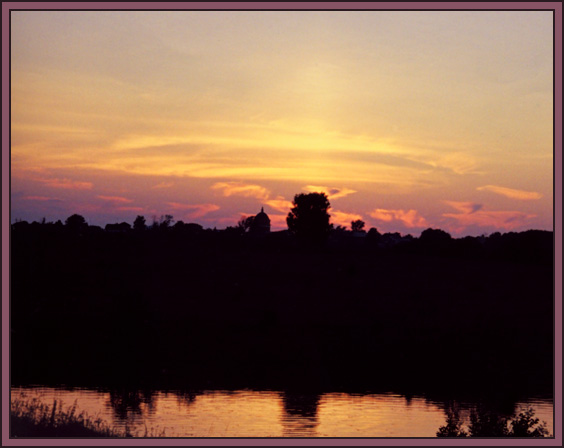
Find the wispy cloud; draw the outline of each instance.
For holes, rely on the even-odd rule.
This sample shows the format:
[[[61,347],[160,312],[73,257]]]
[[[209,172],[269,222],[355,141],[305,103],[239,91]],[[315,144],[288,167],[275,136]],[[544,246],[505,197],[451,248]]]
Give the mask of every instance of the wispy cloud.
[[[461,231],[470,226],[489,227],[506,230],[511,230],[526,225],[529,219],[536,217],[536,215],[515,211],[491,211],[480,208],[476,209],[476,204],[466,202],[443,201],[461,213],[446,213],[441,216],[455,220],[458,226],[456,230]]]
[[[255,184],[249,184],[241,182],[218,182],[210,187],[214,190],[220,191],[225,197],[234,196],[252,197],[258,199],[267,205],[280,212],[289,212],[293,206],[292,202],[279,195],[271,199],[271,191],[263,186]],[[344,188],[337,188],[331,187],[307,185],[303,189],[310,192],[325,192],[330,200],[347,196],[356,192],[355,190]]]
[[[486,185],[477,188],[478,191],[489,191],[506,197],[511,199],[524,200],[537,200],[543,197],[542,193],[513,189],[509,188],[500,186],[492,185]]]
[[[75,181],[70,179],[46,178],[36,178],[35,180],[45,184],[50,187],[63,189],[78,190],[89,190],[93,188],[93,184],[91,182]]]
[[[170,188],[175,184],[172,182],[162,182],[160,183],[155,185],[150,188],[154,189],[161,189]]]
[[[167,203],[173,211],[177,211],[184,212],[190,211],[189,213],[185,213],[185,216],[192,219],[202,217],[212,212],[220,209],[219,205],[209,203],[203,204],[187,204],[175,202],[169,202]]]
[[[478,169],[479,164],[476,158],[468,153],[458,152],[453,152],[439,157],[434,160],[428,161],[429,165],[450,170],[456,174],[462,175],[467,174],[476,174],[480,172]]]
[[[211,188],[222,192],[223,196],[227,197],[234,196],[253,197],[262,200],[267,200],[271,192],[264,187],[254,184],[247,184],[240,182],[219,182],[214,184]]]
[[[118,203],[129,203],[134,202],[132,201],[134,200],[123,197],[117,196],[110,196],[98,195],[97,197],[101,199],[109,202]]]
[[[61,202],[61,200],[57,198],[53,198],[44,196],[26,196],[21,198],[22,200],[37,201],[45,202],[50,201],[54,201]]]
[[[304,187],[303,186],[303,190],[310,192],[317,192],[321,193],[321,192],[326,194],[328,198],[332,200],[340,198],[345,197],[351,194],[356,193],[356,191],[348,188],[342,188],[322,186],[308,185]]]
[[[336,225],[340,225],[346,227],[350,227],[351,222],[357,220],[362,220],[362,216],[358,214],[354,213],[343,212],[334,210],[332,210],[330,214],[331,214],[331,222]]]
[[[265,203],[276,210],[283,212],[289,212],[290,210],[293,206],[292,202],[287,200],[281,196],[279,196],[275,199],[269,199],[265,201]]]
[[[470,202],[448,201],[442,201],[449,205],[462,213],[471,214],[476,212],[483,208],[483,205],[481,204]]]
[[[408,210],[380,209],[376,209],[368,214],[373,218],[380,221],[387,222],[397,221],[409,228],[418,228],[427,227],[428,224],[425,218],[418,214],[417,210]]]
[[[221,191],[224,197],[237,196],[248,197],[255,198],[278,211],[283,212],[288,212],[292,207],[292,202],[279,195],[274,198],[271,198],[271,191],[263,186],[255,184],[248,184],[240,182],[218,182],[210,187],[214,190]]]

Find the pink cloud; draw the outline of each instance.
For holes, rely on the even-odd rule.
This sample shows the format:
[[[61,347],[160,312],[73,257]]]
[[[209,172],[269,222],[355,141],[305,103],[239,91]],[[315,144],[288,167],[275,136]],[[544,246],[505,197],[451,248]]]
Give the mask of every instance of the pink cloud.
[[[47,170],[43,167],[35,166],[37,167],[29,166],[24,166],[26,167],[21,167],[20,166],[19,171],[23,172],[36,173],[46,173]]]
[[[426,219],[418,214],[417,210],[398,210],[376,209],[369,213],[370,216],[379,221],[388,222],[397,221],[409,228],[420,228],[429,226]]]
[[[482,204],[479,204],[471,202],[444,201],[443,202],[449,205],[462,213],[469,214],[474,213],[478,211],[483,208]]]
[[[93,188],[93,184],[90,182],[74,181],[70,179],[63,179],[51,178],[53,179],[45,178],[36,178],[35,180],[45,184],[50,187],[56,188],[76,190],[88,190]]]
[[[172,182],[162,182],[158,184],[151,187],[153,189],[159,189],[170,188],[175,184]]]
[[[444,202],[459,211],[461,213],[446,213],[441,216],[455,220],[457,224],[456,231],[461,231],[470,226],[491,227],[506,230],[512,230],[526,225],[528,220],[537,216],[517,211],[491,211],[479,209],[475,210],[467,205],[472,203],[448,201]]]
[[[173,211],[192,211],[189,213],[185,213],[184,216],[190,219],[193,219],[202,217],[209,213],[220,209],[220,207],[214,204],[186,204],[174,202],[168,202],[167,204],[171,207]]]
[[[325,193],[329,199],[336,199],[340,198],[345,197],[351,194],[356,193],[356,191],[348,188],[339,188],[335,187],[319,186],[308,185],[302,188],[309,192]]]
[[[268,205],[278,211],[285,212],[289,212],[290,210],[293,206],[292,202],[287,200],[284,198],[280,196],[279,196],[275,199],[270,199],[264,202]]]
[[[491,185],[485,185],[476,189],[479,191],[488,191],[504,196],[508,198],[520,200],[537,200],[543,197],[542,193],[519,190],[505,187]]]
[[[362,220],[362,216],[358,214],[352,213],[343,212],[332,210],[330,214],[331,214],[331,222],[336,225],[340,225],[346,227],[350,227],[351,222],[357,220]]]
[[[108,196],[98,195],[97,197],[106,201],[118,203],[129,203],[134,202],[132,201],[134,200],[123,197],[115,196]]]
[[[240,182],[218,182],[211,187],[212,189],[220,191],[225,197],[234,196],[252,197],[258,199],[265,204],[280,212],[289,212],[293,206],[292,202],[287,200],[282,196],[277,196],[275,199],[270,197],[271,193],[267,188],[254,184],[247,184]]]
[[[26,196],[21,198],[22,200],[41,201],[60,201],[60,199],[43,196]]]
[[[222,192],[223,196],[227,197],[237,195],[235,196],[252,197],[262,200],[267,200],[270,194],[268,189],[259,185],[251,184],[246,184],[239,182],[219,182],[214,184],[211,188]]]

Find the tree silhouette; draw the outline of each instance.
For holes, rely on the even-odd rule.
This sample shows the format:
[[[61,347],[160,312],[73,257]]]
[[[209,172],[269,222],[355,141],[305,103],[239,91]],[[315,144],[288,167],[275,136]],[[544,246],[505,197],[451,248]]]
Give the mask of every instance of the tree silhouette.
[[[508,419],[497,414],[481,408],[471,410],[469,431],[471,437],[501,437],[510,435],[509,431],[507,427]]]
[[[374,227],[373,227],[371,228],[370,228],[367,234],[368,238],[371,239],[378,240],[381,236],[380,232]]]
[[[359,219],[351,222],[351,230],[354,232],[362,232],[365,230],[363,230],[365,226],[365,222]]]
[[[325,193],[313,193],[305,194],[296,194],[293,201],[294,206],[291,210],[286,219],[289,230],[301,239],[314,243],[318,243],[324,241],[331,230],[331,226],[329,222],[330,216],[328,212],[330,205],[329,201]]]
[[[151,226],[152,231],[153,230],[164,230],[169,229],[174,221],[174,219],[172,215],[167,214],[165,215],[161,215],[160,219],[157,219],[157,215],[153,215],[153,222]]]
[[[244,231],[244,232],[248,232],[251,228],[253,224],[255,216],[251,216],[247,216],[249,217],[242,216],[238,223],[238,227]]]
[[[144,217],[140,215],[138,215],[134,221],[133,226],[134,230],[138,231],[145,230],[146,226],[146,221]]]
[[[511,421],[511,426],[510,435],[514,437],[548,437],[550,434],[544,423],[539,424],[539,418],[534,418],[534,410],[531,408],[521,412],[515,419]]]
[[[171,226],[174,221],[173,215],[167,214],[163,216],[161,216],[160,221],[159,227],[163,229],[167,229]]]
[[[530,408],[519,413],[519,415],[512,418],[510,422],[510,429],[508,426],[509,419],[493,412],[482,407],[478,406],[479,407],[471,410],[470,419],[470,424],[467,431],[463,429],[463,421],[456,408],[449,407],[446,411],[447,417],[446,424],[440,427],[436,434],[439,437],[549,437],[550,433],[546,427],[545,421],[539,424],[540,420],[534,417],[534,410]]]
[[[468,433],[462,428],[463,421],[460,417],[458,409],[453,407],[449,407],[446,411],[447,417],[446,425],[440,427],[436,434],[437,437],[467,437]]]
[[[88,226],[84,217],[80,215],[76,214],[73,214],[65,220],[65,226],[70,230],[74,232],[79,232],[84,229]]]
[[[422,232],[419,239],[423,242],[433,244],[449,242],[452,238],[450,234],[440,229],[436,229],[428,228]]]

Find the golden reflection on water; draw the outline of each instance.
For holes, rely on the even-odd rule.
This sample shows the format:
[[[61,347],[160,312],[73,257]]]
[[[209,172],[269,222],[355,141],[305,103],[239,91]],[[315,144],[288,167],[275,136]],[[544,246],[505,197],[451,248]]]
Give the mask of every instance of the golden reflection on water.
[[[320,408],[320,423],[317,436],[330,437],[339,437],[342,433],[347,437],[434,437],[438,428],[446,422],[444,413],[438,405],[431,404],[421,398],[407,400],[403,396],[391,394],[354,395],[341,393],[324,395]]]
[[[64,409],[76,401],[79,411],[86,411],[90,417],[100,417],[112,426],[123,429],[127,425],[132,433],[142,436],[148,428],[150,434],[171,437],[434,437],[438,428],[445,424],[445,413],[439,404],[430,402],[421,397],[406,397],[394,394],[357,394],[337,393],[315,394],[247,390],[233,391],[169,392],[155,391],[102,391],[83,389],[40,388],[12,388],[12,401],[22,396],[29,399],[37,397],[44,403],[52,405],[54,399],[62,400]],[[538,401],[532,404],[538,417],[552,427],[552,402]]]

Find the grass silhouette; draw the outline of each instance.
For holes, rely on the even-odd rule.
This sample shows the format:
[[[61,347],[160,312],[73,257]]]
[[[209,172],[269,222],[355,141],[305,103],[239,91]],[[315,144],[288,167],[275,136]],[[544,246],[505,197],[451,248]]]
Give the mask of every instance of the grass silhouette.
[[[26,399],[21,397],[11,401],[11,410],[10,421],[11,437],[18,438],[47,438],[100,437],[113,438],[136,437],[165,437],[164,430],[159,432],[145,427],[144,433],[133,432],[127,425],[122,430],[111,426],[100,417],[90,417],[85,411],[77,412],[77,401],[65,409],[62,401],[55,399],[52,406],[44,403],[38,398]]]

